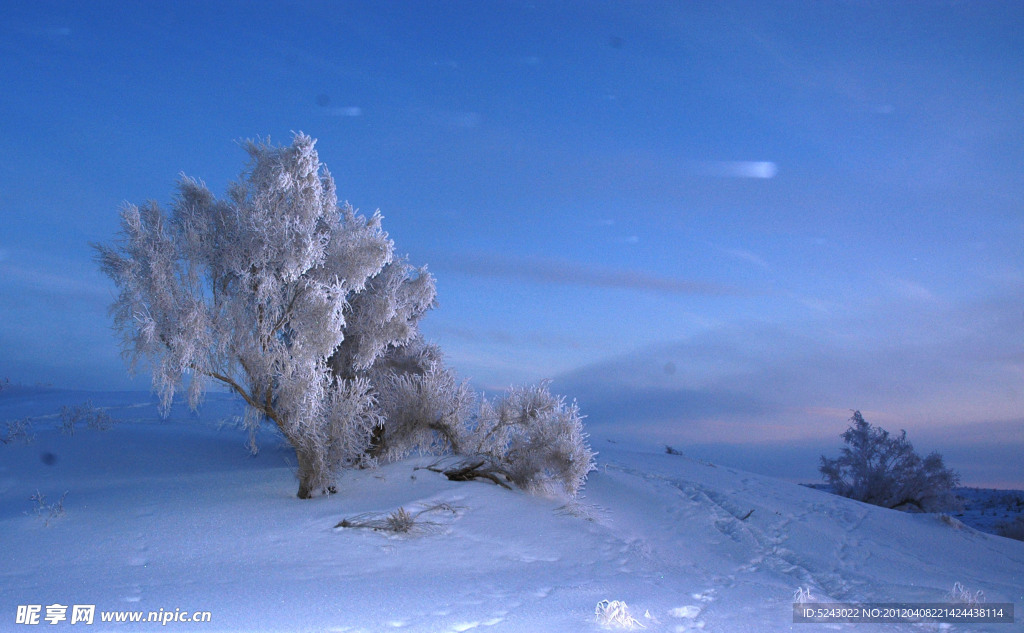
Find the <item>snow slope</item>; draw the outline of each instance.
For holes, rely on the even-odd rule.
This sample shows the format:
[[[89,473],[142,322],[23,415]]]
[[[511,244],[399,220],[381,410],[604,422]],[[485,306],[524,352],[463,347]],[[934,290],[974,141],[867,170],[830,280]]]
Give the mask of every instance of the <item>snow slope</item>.
[[[742,631],[840,630],[851,625],[793,625],[793,592],[803,587],[819,602],[943,602],[955,583],[984,592],[987,602],[1012,602],[1024,610],[1024,543],[986,534],[928,515],[908,515],[868,506],[819,491],[626,443],[591,437],[599,463],[577,505],[510,492],[487,483],[457,483],[422,468],[432,460],[424,457],[345,475],[334,497],[298,500],[291,456],[268,433],[256,458],[246,454],[244,432],[219,423],[240,412],[236,402],[214,394],[198,419],[178,408],[163,422],[145,394],[90,394],[120,422],[108,432],[79,429],[71,437],[56,430],[60,405],[84,401],[83,394],[18,390],[0,393],[0,421],[31,416],[35,440],[0,446],[0,631],[57,630],[114,631],[601,631],[594,609],[601,600],[623,600],[637,621],[651,631]],[[120,623],[16,625],[17,605],[52,605],[95,604],[97,611],[211,611],[207,623]],[[400,508],[424,512],[410,535],[336,526],[342,519],[380,518]],[[1024,617],[1013,624],[969,625],[856,624],[855,631],[1023,631]],[[38,489],[51,505],[67,491],[60,517],[29,499]]]

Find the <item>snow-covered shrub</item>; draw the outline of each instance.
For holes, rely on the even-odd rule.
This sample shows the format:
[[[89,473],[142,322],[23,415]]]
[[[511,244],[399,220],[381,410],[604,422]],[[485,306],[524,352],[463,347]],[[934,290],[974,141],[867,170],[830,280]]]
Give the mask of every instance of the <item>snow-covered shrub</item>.
[[[442,527],[440,523],[420,519],[424,514],[441,513],[452,516],[457,514],[459,510],[456,506],[446,503],[437,503],[411,512],[402,506],[389,513],[365,513],[344,519],[333,527],[338,528],[358,528],[403,535],[410,534],[434,532]]]
[[[29,499],[34,502],[33,515],[43,521],[44,525],[48,527],[52,522],[65,516],[64,501],[69,491],[65,491],[56,503],[46,503],[46,496],[37,490]]]
[[[807,587],[798,587],[794,594],[793,601],[797,604],[804,604],[818,601],[812,594],[810,585]]]
[[[59,427],[63,435],[74,435],[76,425],[81,419],[81,414],[78,406],[65,405],[61,407],[60,416],[61,421]]]
[[[18,442],[22,442],[26,444],[32,443],[34,437],[31,420],[27,417],[18,419],[5,421],[5,431],[0,438],[0,443],[7,444]]]
[[[374,452],[387,459],[399,459],[414,451],[438,454],[451,453],[462,454],[468,431],[466,425],[472,415],[476,397],[466,383],[457,381],[453,373],[442,366],[440,362],[436,362],[422,374],[411,371],[398,372],[390,371],[379,379],[380,391],[379,404],[385,422],[375,439]]]
[[[505,476],[517,487],[534,492],[575,496],[585,481],[587,474],[594,469],[594,454],[586,443],[580,412],[575,402],[567,404],[563,398],[550,393],[547,382],[528,387],[513,387],[494,402],[483,401],[474,428],[465,443],[467,454],[486,458],[489,467]]]
[[[121,212],[121,230],[117,243],[96,246],[102,270],[116,282],[119,294],[111,309],[132,369],[143,359],[151,363],[154,386],[166,412],[188,373],[190,406],[197,407],[210,380],[224,384],[247,402],[250,429],[264,419],[274,422],[297,453],[301,498],[331,486],[335,470],[364,458],[381,419],[375,405],[376,393],[366,374],[384,353],[415,338],[415,321],[434,301],[433,278],[424,270],[415,270],[393,255],[394,245],[382,228],[379,213],[366,219],[349,206],[338,204],[334,180],[319,161],[314,140],[300,132],[289,148],[249,142],[250,165],[224,199],[217,199],[201,182],[184,177],[168,213],[154,203],[126,206]]]
[[[113,426],[113,420],[106,410],[93,406],[91,400],[79,405],[70,406],[66,405],[61,407],[60,416],[61,421],[60,428],[63,434],[74,435],[77,423],[84,422],[89,429],[103,431],[110,430]]]
[[[476,414],[470,415],[474,397],[465,384],[457,384],[451,373],[436,366],[423,374],[403,374],[392,377],[392,386],[382,398],[382,408],[388,417],[382,442],[388,456],[401,457],[413,449],[449,456],[426,468],[456,481],[485,479],[507,488],[517,487],[536,494],[575,497],[594,465],[594,454],[588,446],[576,402],[567,405],[562,397],[551,394],[546,382],[530,387],[512,387],[494,403],[482,397]]]
[[[628,605],[625,602],[616,600],[611,601],[607,600],[602,600],[597,605],[595,609],[595,616],[598,623],[604,626],[627,629],[644,628],[644,625],[631,615]]]
[[[109,431],[113,426],[113,418],[104,409],[94,408],[86,418],[86,425],[88,429],[99,431]]]
[[[958,502],[953,492],[959,481],[959,475],[944,466],[942,456],[934,452],[923,459],[914,451],[903,430],[896,436],[891,436],[889,432],[866,422],[859,411],[855,411],[851,419],[851,426],[841,435],[848,446],[842,447],[840,457],[831,460],[822,455],[819,469],[823,477],[837,494],[864,502],[888,508],[914,509],[918,511],[931,512],[955,508]]]
[[[946,598],[949,602],[957,604],[962,604],[973,607],[977,607],[985,602],[984,590],[972,591],[966,588],[960,583],[956,581],[951,591],[947,594]]]

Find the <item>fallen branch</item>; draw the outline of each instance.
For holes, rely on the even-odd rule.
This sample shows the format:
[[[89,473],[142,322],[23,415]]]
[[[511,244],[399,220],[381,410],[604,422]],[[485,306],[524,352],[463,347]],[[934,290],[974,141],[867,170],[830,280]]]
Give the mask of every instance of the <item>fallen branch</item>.
[[[470,481],[478,479],[486,479],[508,490],[513,490],[512,486],[507,481],[508,477],[501,469],[493,466],[485,459],[475,459],[460,462],[452,467],[446,468],[439,467],[436,463],[423,468],[432,472],[444,474],[450,481]]]

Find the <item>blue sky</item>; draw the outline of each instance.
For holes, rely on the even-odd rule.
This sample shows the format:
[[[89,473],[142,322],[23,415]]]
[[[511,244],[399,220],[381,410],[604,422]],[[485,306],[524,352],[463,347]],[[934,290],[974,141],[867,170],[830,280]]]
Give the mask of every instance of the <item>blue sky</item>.
[[[0,215],[0,375],[15,381],[92,389],[148,388],[145,376],[128,381],[106,313],[113,289],[93,264],[88,242],[111,240],[122,202],[168,201],[182,171],[222,193],[246,161],[236,140],[264,136],[286,145],[297,130],[312,135],[344,198],[367,214],[379,208],[399,249],[437,275],[440,305],[423,323],[455,368],[485,389],[552,377],[554,390],[578,399],[593,429],[609,436],[640,428],[655,442],[676,444],[727,463],[790,478],[814,479],[817,454],[837,451],[851,408],[888,429],[904,428],[921,451],[940,450],[968,483],[1024,486],[1024,62],[1024,5],[1018,2],[403,2],[20,2],[8,7],[0,29]]]

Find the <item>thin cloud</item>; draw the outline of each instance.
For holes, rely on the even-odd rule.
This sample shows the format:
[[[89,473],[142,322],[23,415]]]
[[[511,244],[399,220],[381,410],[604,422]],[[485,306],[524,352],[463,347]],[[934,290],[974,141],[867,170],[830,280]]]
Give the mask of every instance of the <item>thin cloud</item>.
[[[519,279],[534,282],[551,284],[584,286],[615,289],[628,289],[672,294],[722,296],[746,294],[741,290],[731,286],[656,275],[644,271],[602,268],[565,261],[537,258],[512,258],[481,254],[434,257],[430,263],[440,268],[471,275]]]
[[[697,171],[704,175],[729,178],[762,179],[772,179],[777,175],[778,169],[776,163],[769,161],[705,161],[697,164]]]
[[[446,122],[449,127],[461,129],[474,129],[480,127],[483,121],[483,117],[478,112],[457,112],[446,115]]]
[[[335,107],[327,108],[327,112],[333,116],[346,117],[360,117],[363,113],[362,108],[357,106],[347,106],[343,107]]]
[[[17,289],[16,292],[24,294],[70,296],[93,299],[100,298],[107,299],[111,298],[111,288],[93,279],[50,272],[40,269],[17,264],[5,254],[0,259],[0,279]]]
[[[951,424],[1018,419],[1024,392],[1020,385],[1024,359],[1013,346],[1020,334],[1020,290],[1001,296],[951,307],[928,304],[915,311],[911,299],[886,306],[876,313],[805,323],[798,328],[751,323],[720,327],[682,342],[668,342],[574,371],[562,378],[581,402],[593,400],[597,405],[590,411],[592,423],[628,424],[637,420],[676,421],[676,428],[692,430],[691,441],[710,441],[731,434],[727,426],[700,426],[710,421],[750,427],[747,442],[765,441],[780,432],[756,431],[773,422],[790,428],[791,433],[802,434],[828,420],[842,426],[849,414],[848,409],[859,408],[884,425],[917,430]],[[643,394],[647,406],[634,410],[617,406],[631,394]],[[899,323],[893,323],[893,314],[901,314]]]
[[[911,300],[931,302],[936,300],[935,295],[926,287],[918,283],[905,279],[895,278],[889,281],[889,285],[897,295]]]
[[[534,347],[546,349],[556,348],[579,349],[583,347],[580,342],[570,337],[564,336],[558,333],[552,333],[535,330],[522,333],[504,329],[477,329],[447,325],[434,328],[435,333],[456,338],[462,341],[473,343],[501,345],[521,345],[526,344]]]
[[[770,266],[765,260],[753,252],[743,249],[725,249],[724,252],[730,256],[747,262],[764,270],[769,270]]]

